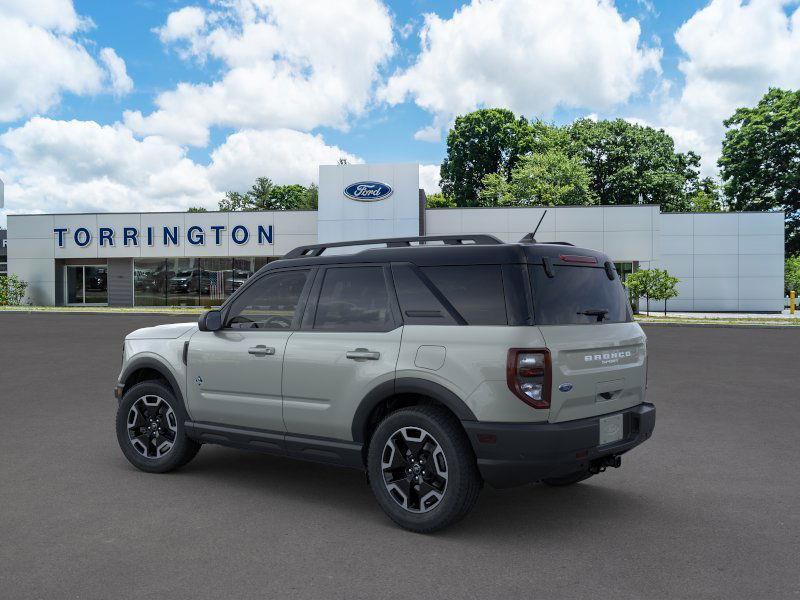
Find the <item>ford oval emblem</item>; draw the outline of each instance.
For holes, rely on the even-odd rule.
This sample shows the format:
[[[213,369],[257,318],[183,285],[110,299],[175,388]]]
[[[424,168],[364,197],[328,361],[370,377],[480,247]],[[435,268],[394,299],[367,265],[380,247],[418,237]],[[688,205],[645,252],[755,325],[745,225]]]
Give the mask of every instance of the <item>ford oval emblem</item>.
[[[392,187],[383,183],[372,181],[364,181],[351,184],[344,189],[344,194],[349,198],[358,201],[370,202],[382,200],[392,195],[393,191]]]
[[[572,390],[573,386],[571,383],[563,383],[559,385],[558,389],[562,392],[568,392]]]

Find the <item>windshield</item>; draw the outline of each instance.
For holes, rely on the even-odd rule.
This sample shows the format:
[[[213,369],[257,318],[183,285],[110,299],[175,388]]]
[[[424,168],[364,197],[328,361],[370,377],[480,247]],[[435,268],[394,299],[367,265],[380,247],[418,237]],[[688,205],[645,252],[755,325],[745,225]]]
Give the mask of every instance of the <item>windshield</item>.
[[[613,280],[609,280],[604,267],[572,266],[553,266],[553,277],[548,277],[542,265],[534,265],[530,267],[533,291],[535,322],[539,325],[558,325],[612,323],[630,322],[632,318],[629,302],[625,291],[616,273]]]

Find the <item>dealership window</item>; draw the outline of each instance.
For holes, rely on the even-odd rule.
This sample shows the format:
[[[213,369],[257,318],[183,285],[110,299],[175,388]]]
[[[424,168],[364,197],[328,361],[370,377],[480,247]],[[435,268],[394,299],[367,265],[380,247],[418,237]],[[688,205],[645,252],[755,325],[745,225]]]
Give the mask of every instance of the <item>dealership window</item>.
[[[163,306],[167,305],[166,267],[166,259],[135,259],[133,276],[134,286],[134,304],[138,306]]]
[[[66,290],[67,304],[107,304],[108,300],[107,283],[107,267],[103,265],[66,265]]]
[[[260,268],[278,257],[211,257],[200,258],[134,259],[134,306],[218,306]]]

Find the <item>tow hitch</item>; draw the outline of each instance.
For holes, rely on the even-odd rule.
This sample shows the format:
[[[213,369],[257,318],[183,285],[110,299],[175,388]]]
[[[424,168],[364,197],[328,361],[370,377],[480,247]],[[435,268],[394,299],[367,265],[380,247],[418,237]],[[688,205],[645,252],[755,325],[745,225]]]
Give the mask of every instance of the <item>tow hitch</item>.
[[[590,463],[589,472],[595,474],[605,471],[608,468],[619,468],[621,465],[621,457],[618,455],[613,455],[607,456],[595,460]]]

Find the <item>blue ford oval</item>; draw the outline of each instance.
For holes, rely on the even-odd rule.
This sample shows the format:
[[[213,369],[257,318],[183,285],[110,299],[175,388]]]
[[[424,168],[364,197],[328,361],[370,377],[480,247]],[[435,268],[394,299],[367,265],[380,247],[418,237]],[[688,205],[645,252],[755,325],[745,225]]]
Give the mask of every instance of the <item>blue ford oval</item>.
[[[344,194],[353,200],[369,202],[378,201],[389,197],[393,192],[393,188],[387,184],[371,181],[363,181],[351,184],[344,189]]]
[[[557,388],[562,392],[568,392],[572,390],[573,386],[571,383],[563,383]]]

